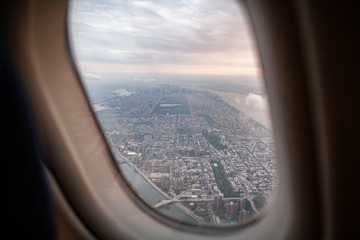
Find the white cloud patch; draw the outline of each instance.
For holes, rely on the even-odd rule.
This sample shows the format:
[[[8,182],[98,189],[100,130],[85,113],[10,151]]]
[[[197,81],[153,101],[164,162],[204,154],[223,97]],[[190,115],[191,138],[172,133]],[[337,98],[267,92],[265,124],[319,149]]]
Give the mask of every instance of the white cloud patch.
[[[83,80],[84,79],[88,81],[97,81],[101,80],[101,76],[97,74],[93,73],[88,73],[84,72],[86,73],[82,73]]]
[[[263,111],[268,109],[268,103],[266,98],[260,95],[255,94],[251,93],[248,93],[245,98],[245,103],[247,106],[247,107],[251,108],[255,111]]]
[[[271,128],[271,124],[268,100],[266,96],[255,94],[250,92],[248,94],[235,97],[236,101],[236,103],[234,106],[244,113],[248,116],[261,123],[265,126]]]

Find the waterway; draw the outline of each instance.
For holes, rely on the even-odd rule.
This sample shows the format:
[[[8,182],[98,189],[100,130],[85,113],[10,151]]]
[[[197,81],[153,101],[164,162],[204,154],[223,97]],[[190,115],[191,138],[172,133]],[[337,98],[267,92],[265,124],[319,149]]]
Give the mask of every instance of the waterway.
[[[126,178],[143,198],[151,205],[154,205],[159,202],[166,199],[166,198],[155,189],[142,177],[132,168],[128,164],[124,163],[119,166]],[[193,224],[197,224],[197,221],[193,218],[177,207],[173,203],[165,206],[158,209],[157,210],[162,213],[179,221],[185,222]]]

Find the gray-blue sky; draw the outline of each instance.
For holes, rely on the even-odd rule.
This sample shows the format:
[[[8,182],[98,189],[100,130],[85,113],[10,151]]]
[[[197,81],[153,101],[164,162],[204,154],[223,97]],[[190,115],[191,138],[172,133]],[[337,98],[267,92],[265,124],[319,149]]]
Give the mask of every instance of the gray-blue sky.
[[[249,26],[242,11],[233,0],[215,0],[211,1],[191,0],[151,0],[147,1],[105,0],[101,1],[89,0],[73,0],[71,4],[70,21],[71,39],[76,60],[82,72],[92,76],[110,73],[138,73],[193,74],[244,75],[255,76],[259,74],[258,64],[253,42],[250,38]]]

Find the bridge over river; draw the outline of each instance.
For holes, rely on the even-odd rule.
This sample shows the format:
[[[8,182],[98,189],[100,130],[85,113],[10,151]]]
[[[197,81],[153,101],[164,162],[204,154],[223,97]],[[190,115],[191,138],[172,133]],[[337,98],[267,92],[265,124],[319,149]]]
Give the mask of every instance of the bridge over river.
[[[153,208],[159,208],[166,205],[173,203],[184,202],[207,202],[214,201],[214,199],[213,198],[209,199],[180,199],[174,198],[172,199],[164,200],[154,205],[153,204]],[[238,200],[241,198],[224,198],[222,200]]]
[[[152,181],[141,171],[130,161],[126,158],[120,153],[119,149],[116,149],[115,153],[119,157],[118,160],[118,164],[126,163],[140,174],[149,184],[167,199],[160,202],[152,206],[155,208],[159,208],[166,205],[173,203],[179,208],[183,210],[186,213],[191,216],[199,222],[204,223],[203,219],[195,214],[188,208],[181,204],[183,202],[207,202],[215,200],[213,198],[209,199],[179,199],[183,194],[184,192],[180,194],[176,197],[172,198],[166,193],[161,189]],[[258,210],[257,210],[255,205],[251,198],[247,198],[251,204],[252,207],[254,211],[258,214]],[[223,200],[237,200],[241,198],[236,197],[238,198],[223,198]]]
[[[173,203],[188,202],[207,202],[214,201],[214,199],[182,199],[172,198],[174,199],[170,199],[164,200],[154,205],[153,204],[153,208],[159,208],[166,205]],[[251,197],[246,199],[250,202],[252,209],[257,213],[255,214],[259,214],[259,213]],[[241,198],[223,198],[222,200],[226,201],[227,200],[238,200]]]

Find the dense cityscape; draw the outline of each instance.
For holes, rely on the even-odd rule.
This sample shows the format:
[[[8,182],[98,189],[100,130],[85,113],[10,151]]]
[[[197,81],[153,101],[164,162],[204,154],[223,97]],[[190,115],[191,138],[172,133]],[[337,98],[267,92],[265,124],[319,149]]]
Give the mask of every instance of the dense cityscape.
[[[272,194],[278,183],[275,153],[271,131],[262,125],[222,100],[219,96],[206,90],[188,89],[172,85],[158,86],[128,89],[120,89],[91,97],[91,101],[108,141],[111,146],[120,168],[125,164],[132,168],[164,196],[163,200],[151,205],[155,208],[165,208],[170,204],[174,204],[196,220],[200,224],[215,224],[219,225],[240,224],[249,220],[257,215],[272,199]]]

